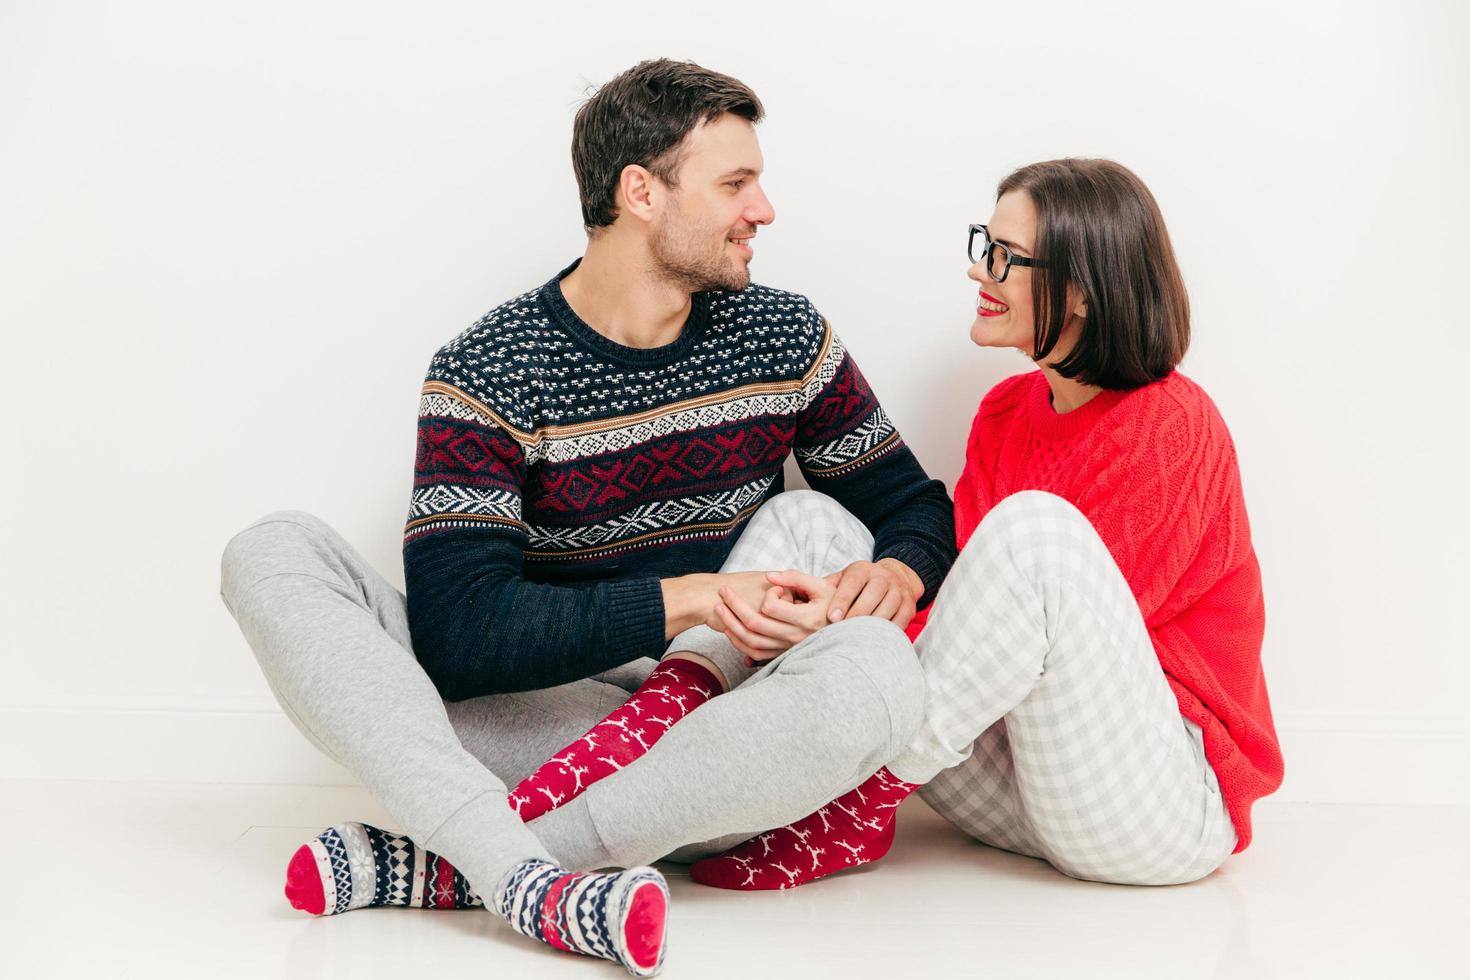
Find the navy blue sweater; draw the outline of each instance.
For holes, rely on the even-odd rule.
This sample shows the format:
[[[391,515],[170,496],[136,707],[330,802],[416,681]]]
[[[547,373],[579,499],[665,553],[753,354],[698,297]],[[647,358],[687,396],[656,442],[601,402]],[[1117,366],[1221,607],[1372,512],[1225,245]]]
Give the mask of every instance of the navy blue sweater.
[[[640,657],[659,657],[667,644],[660,578],[719,570],[749,518],[764,501],[783,490],[782,464],[792,451],[812,487],[834,497],[874,533],[876,558],[897,557],[923,578],[927,605],[956,556],[952,504],[941,482],[928,478],[885,414],[851,357],[812,304],[802,296],[754,284],[740,292],[697,293],[687,323],[674,343],[655,349],[626,348],[598,334],[570,310],[558,283],[575,265],[544,285],[491,311],[435,355],[422,391],[413,493],[404,546],[409,621],[416,655],[446,700],[547,687],[575,680]]]

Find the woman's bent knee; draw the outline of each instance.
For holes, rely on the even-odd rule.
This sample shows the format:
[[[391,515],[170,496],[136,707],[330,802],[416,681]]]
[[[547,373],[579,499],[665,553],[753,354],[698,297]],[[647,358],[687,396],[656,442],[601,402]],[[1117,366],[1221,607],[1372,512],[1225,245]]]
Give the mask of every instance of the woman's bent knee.
[[[1065,855],[1052,855],[1051,863],[1069,877],[1109,884],[1156,887],[1185,884],[1200,880],[1217,870],[1224,860],[1224,856],[1199,855],[1193,860],[1182,860],[1176,855],[1164,855],[1146,850],[1101,863],[1094,860],[1086,863],[1068,861]]]
[[[1048,492],[1029,490],[1009,495],[989,511],[961,550],[956,562],[946,580],[978,576],[981,581],[990,581],[998,574],[992,566],[999,561],[1013,572],[1019,572],[1028,576],[1042,574],[1068,566],[1073,562],[1056,560],[1062,554],[1085,555],[1101,558],[1109,554],[1097,531],[1085,515],[1067,500]]]
[[[823,525],[828,523],[857,520],[837,500],[825,494],[809,489],[796,489],[782,492],[765,502],[757,512],[757,517],[763,514],[770,518],[801,524]]]
[[[992,507],[981,522],[972,540],[984,529],[988,534],[1014,532],[1031,536],[1041,526],[1072,525],[1095,532],[1085,515],[1073,504],[1060,496],[1041,490],[1026,490],[1011,494]]]

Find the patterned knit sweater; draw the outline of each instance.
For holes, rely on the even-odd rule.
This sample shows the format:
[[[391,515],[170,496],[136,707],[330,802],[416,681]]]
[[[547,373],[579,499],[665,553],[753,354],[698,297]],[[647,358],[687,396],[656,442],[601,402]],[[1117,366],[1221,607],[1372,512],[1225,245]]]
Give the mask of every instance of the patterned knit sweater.
[[[497,307],[436,354],[422,389],[413,493],[403,546],[413,650],[445,699],[553,687],[665,649],[665,621],[660,578],[718,570],[755,509],[783,489],[782,465],[792,452],[811,486],[836,498],[875,534],[875,558],[896,557],[925,582],[927,604],[956,556],[952,505],[942,483],[927,478],[840,341],[806,298],[755,284],[740,292],[698,292],[679,338],[654,350],[624,347],[595,332],[571,310],[559,285],[574,264],[542,287]]]
[[[1044,373],[1035,371],[1002,381],[984,397],[969,436],[965,468],[955,490],[958,543],[962,547],[991,507],[1018,490],[1050,491],[1074,504],[1093,524],[1135,594],[1160,662],[1183,716],[1202,726],[1207,759],[1217,775],[1242,851],[1251,839],[1251,803],[1280,787],[1283,765],[1260,660],[1265,619],[1259,569],[1251,540],[1233,443],[1218,410],[1202,389],[1177,371],[1162,380],[1129,392],[1105,391],[1071,413],[1055,413]]]

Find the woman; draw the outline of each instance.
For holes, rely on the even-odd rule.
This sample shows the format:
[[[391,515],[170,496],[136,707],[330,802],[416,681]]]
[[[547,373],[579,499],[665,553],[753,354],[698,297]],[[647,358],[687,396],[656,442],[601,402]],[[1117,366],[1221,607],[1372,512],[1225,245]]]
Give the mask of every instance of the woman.
[[[1279,786],[1283,769],[1260,662],[1264,615],[1260,583],[1230,433],[1206,393],[1175,369],[1189,342],[1189,302],[1157,203],[1134,173],[1110,161],[1066,159],[1025,166],[1001,181],[992,218],[970,228],[970,278],[980,286],[971,340],[980,346],[1018,348],[1040,367],[993,387],[976,414],[955,496],[960,557],[930,608],[910,629],[927,680],[926,718],[909,746],[867,782],[808,817],[694,865],[694,879],[720,888],[791,887],[883,856],[893,839],[895,807],[915,788],[944,817],[986,844],[1045,859],[1069,876],[1107,882],[1163,885],[1199,879],[1251,841],[1250,805]],[[768,603],[759,614],[731,595],[720,612],[732,643],[757,660],[772,619],[811,631],[825,624],[834,586],[828,580],[788,572],[771,580],[805,595],[806,604]]]

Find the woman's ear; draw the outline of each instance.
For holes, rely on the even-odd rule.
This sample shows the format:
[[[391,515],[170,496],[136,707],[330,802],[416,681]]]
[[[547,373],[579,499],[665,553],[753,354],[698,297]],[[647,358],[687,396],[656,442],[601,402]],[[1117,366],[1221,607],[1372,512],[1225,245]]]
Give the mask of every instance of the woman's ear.
[[[1084,294],[1073,284],[1069,284],[1067,288],[1067,303],[1072,316],[1079,318],[1087,318],[1087,304]]]

